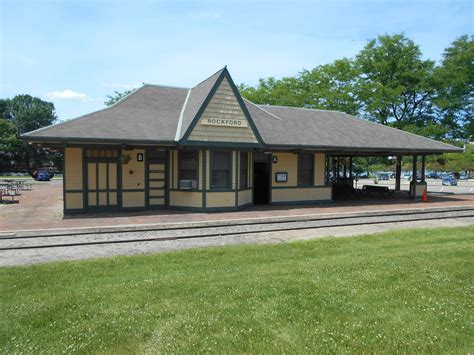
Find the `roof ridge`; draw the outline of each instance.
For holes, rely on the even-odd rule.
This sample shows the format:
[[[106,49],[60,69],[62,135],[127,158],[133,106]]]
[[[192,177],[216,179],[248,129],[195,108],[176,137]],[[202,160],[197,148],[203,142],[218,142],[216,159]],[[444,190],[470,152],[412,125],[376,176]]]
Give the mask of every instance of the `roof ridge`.
[[[145,87],[144,83],[142,86],[135,89],[131,92],[121,98],[111,105],[90,113],[84,114],[74,118],[60,122],[56,123],[22,134],[20,137],[29,135],[49,128],[53,126],[58,126],[78,120],[95,113],[106,111],[120,104],[126,99],[135,94],[139,91],[143,89]]]
[[[197,84],[194,86],[192,87],[194,88],[198,86],[207,81],[218,73],[224,70],[225,68],[226,70],[226,66],[222,68],[217,71],[205,79],[201,81]]]
[[[242,97],[243,99],[244,100],[256,107],[258,109],[259,109],[264,112],[276,118],[281,121],[283,119],[278,116],[270,112],[269,112],[261,107],[259,105],[255,104],[247,99]]]
[[[177,127],[175,135],[175,141],[179,141],[180,137],[181,130],[182,126],[183,117],[186,106],[191,93],[192,89],[188,89],[188,91],[184,102],[182,107],[178,121]]]
[[[143,86],[151,86],[156,87],[169,88],[182,89],[191,90],[189,89],[191,88],[178,86],[168,85],[153,84],[147,83],[143,83]]]
[[[302,110],[312,111],[331,112],[335,112],[347,114],[345,112],[336,110],[317,109],[308,108],[300,107],[285,106],[281,105],[276,105],[262,104],[256,106],[264,106],[277,107]]]

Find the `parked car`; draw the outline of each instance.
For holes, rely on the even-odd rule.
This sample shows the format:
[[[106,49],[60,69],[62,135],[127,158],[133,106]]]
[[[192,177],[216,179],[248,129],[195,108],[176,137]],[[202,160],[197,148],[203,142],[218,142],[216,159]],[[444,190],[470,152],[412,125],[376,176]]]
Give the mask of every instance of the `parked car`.
[[[457,181],[454,177],[448,176],[444,178],[443,177],[442,184],[444,186],[457,186]]]
[[[403,175],[403,179],[410,180],[411,178],[411,174],[410,173],[406,173],[404,174]]]
[[[468,180],[469,178],[468,174],[464,173],[462,173],[459,175],[459,179],[462,180]]]
[[[440,178],[439,177],[437,173],[435,172],[428,172],[426,175],[427,178],[436,179]]]
[[[389,174],[387,173],[382,173],[378,175],[378,179],[381,180],[389,180]]]
[[[39,181],[50,181],[50,177],[48,173],[49,172],[42,172],[38,173],[36,180]]]

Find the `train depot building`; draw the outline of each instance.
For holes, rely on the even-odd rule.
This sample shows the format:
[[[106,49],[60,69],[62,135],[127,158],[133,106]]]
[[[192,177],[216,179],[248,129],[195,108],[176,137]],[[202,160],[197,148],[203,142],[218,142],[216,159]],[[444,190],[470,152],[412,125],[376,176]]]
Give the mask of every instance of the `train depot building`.
[[[145,84],[112,106],[68,121],[27,133],[22,137],[31,143],[62,150],[64,154],[64,213],[100,211],[121,211],[163,208],[208,211],[236,210],[256,204],[280,205],[329,203],[337,196],[352,193],[352,158],[360,156],[391,156],[397,159],[397,182],[399,188],[401,156],[412,156],[414,160],[412,179],[409,193],[411,197],[420,196],[426,187],[424,179],[424,157],[428,155],[463,151],[456,147],[361,119],[340,112],[254,104],[241,97],[227,69],[223,68],[191,89]]]

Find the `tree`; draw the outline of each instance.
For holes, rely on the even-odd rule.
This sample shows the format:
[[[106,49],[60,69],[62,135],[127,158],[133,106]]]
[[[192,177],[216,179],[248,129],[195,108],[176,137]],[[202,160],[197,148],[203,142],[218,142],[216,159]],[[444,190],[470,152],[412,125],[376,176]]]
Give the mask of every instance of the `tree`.
[[[54,104],[42,100],[28,95],[18,95],[11,99],[0,99],[0,131],[1,129],[0,145],[4,150],[17,164],[17,169],[31,171],[32,165],[41,165],[44,160],[47,159],[47,154],[43,149],[32,146],[20,139],[21,134],[53,124],[57,119],[55,111]]]
[[[398,128],[403,128],[408,125],[422,127],[426,124],[433,121],[433,114],[432,100],[435,94],[433,70],[434,72],[434,62],[430,60],[423,60],[418,46],[403,34],[383,35],[369,41],[356,57],[356,64],[360,72],[358,86],[358,96],[363,107],[364,115],[369,119],[387,125],[392,125]]]
[[[137,89],[131,89],[123,92],[121,92],[115,91],[113,95],[107,95],[107,100],[103,103],[107,106],[110,106],[121,100],[123,98],[131,93]]]
[[[448,153],[443,155],[445,160],[445,170],[455,172],[467,172],[474,171],[474,144],[466,144],[464,153]]]
[[[441,66],[437,68],[435,75],[439,78],[438,92],[438,96],[435,100],[442,122],[451,128],[451,138],[473,139],[474,131],[474,119],[473,121],[474,106],[474,41],[472,36],[464,35],[453,42],[449,47],[445,49]]]
[[[354,93],[355,89],[354,86],[357,76],[356,70],[352,61],[346,58],[336,61],[330,64],[319,66],[311,70],[304,70],[293,77],[285,77],[280,80],[271,77],[267,79],[260,79],[259,84],[255,87],[240,85],[240,91],[242,96],[251,101],[258,104],[265,104],[312,108],[317,109],[337,110],[352,114],[358,114],[360,106]]]

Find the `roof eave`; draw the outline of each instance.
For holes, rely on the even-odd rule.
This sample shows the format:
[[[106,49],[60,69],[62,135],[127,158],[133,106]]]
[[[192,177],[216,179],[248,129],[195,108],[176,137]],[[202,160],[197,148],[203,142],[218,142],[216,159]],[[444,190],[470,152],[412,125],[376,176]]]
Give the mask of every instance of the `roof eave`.
[[[368,153],[374,152],[372,153],[403,154],[416,154],[425,155],[449,153],[460,153],[464,151],[462,148],[454,147],[454,146],[450,149],[437,149],[415,148],[398,148],[376,147],[360,147],[338,146],[305,145],[297,144],[268,144],[267,149],[300,149],[315,150],[323,152],[338,152],[357,153],[361,152]]]
[[[98,138],[76,137],[43,137],[22,135],[20,138],[28,142],[35,143],[57,143],[64,144],[69,143],[110,144],[125,144],[148,145],[157,145],[176,146],[177,142],[173,140],[150,140],[128,139],[106,138]]]

